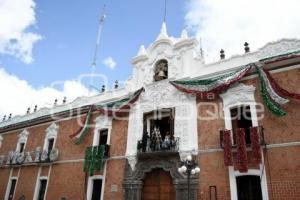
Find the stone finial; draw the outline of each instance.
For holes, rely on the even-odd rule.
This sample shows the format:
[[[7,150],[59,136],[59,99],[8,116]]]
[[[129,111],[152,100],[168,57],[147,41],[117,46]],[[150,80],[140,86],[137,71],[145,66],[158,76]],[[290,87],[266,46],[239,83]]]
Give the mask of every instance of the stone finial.
[[[4,115],[2,121],[5,121],[6,119],[6,115]]]
[[[36,105],[35,104],[34,111],[34,112],[38,112],[37,111],[38,106]]]
[[[119,85],[118,80],[116,80],[114,85],[114,89],[118,89]]]
[[[26,114],[30,114],[30,107],[28,107]]]
[[[168,37],[166,24],[167,23],[163,22],[161,27],[159,37],[158,35],[157,41],[158,39],[167,38]]]
[[[58,106],[57,105],[58,100],[56,99],[55,98],[54,105],[54,106]]]
[[[245,41],[244,46],[245,53],[249,53],[250,52],[250,48],[248,43],[246,42]]]
[[[102,93],[105,92],[105,85],[102,85],[101,90]]]
[[[222,48],[220,51],[220,57],[221,59],[225,59],[225,52]]]
[[[10,113],[8,119],[11,119],[12,117],[12,113]]]
[[[145,45],[141,45],[139,49],[138,53],[139,57],[141,55],[146,55],[146,50],[144,46]]]
[[[64,97],[63,100],[63,104],[65,104],[67,99],[67,97]]]
[[[186,30],[184,28],[181,33],[181,38],[183,39],[187,39],[188,38],[188,34]]]

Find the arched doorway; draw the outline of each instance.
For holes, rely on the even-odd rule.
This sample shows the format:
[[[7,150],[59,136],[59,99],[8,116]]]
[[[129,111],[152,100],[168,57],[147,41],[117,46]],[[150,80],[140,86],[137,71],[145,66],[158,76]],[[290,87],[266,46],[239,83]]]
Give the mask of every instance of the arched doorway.
[[[158,168],[146,173],[143,181],[142,198],[142,200],[175,200],[175,189],[174,187],[172,178],[169,172],[167,172],[160,168]]]

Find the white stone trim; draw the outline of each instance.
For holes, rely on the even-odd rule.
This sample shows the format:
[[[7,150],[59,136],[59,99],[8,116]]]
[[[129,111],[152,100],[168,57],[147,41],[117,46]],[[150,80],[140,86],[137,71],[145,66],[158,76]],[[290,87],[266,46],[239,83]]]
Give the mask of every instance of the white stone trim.
[[[107,129],[108,130],[107,143],[108,144],[110,144],[110,140],[112,127],[112,118],[105,115],[101,115],[94,120],[95,126],[93,138],[93,146],[95,146],[99,145],[99,143],[100,131],[103,130]]]
[[[7,200],[8,199],[9,191],[10,193],[11,181],[12,179],[16,179],[17,181],[18,177],[13,177],[12,175],[13,171],[13,167],[12,169],[11,167],[10,172],[7,185],[6,189],[5,198],[3,199]],[[15,190],[13,196],[15,195],[16,188],[17,184],[15,186]]]
[[[97,181],[97,179],[102,180],[101,192],[101,196],[100,200],[103,200],[104,189],[104,185],[105,179],[103,175],[95,175],[90,177],[89,177],[88,181],[87,192],[87,200],[91,200],[92,196],[93,188],[93,182],[96,178]],[[105,170],[106,168],[106,163],[105,165]]]
[[[33,200],[37,200],[38,196],[39,188],[39,180],[42,168],[41,165],[38,170],[38,173],[36,181],[34,194],[33,199]]]
[[[237,192],[237,188],[236,177],[241,176],[251,175],[255,176],[259,176],[261,179],[261,186],[262,196],[263,200],[268,200],[268,192],[266,174],[264,169],[264,173],[263,174],[261,170],[262,168],[261,164],[260,166],[260,170],[256,169],[249,169],[247,173],[240,173],[239,171],[235,171],[232,165],[228,167],[229,171],[230,190],[231,194],[231,200],[238,200]],[[261,176],[262,174],[262,178]]]
[[[174,136],[180,138],[179,145],[179,151],[182,152],[190,151],[191,152],[195,151],[198,152],[198,143],[197,120],[197,109],[196,98],[190,95],[180,92],[176,88],[169,84],[168,80],[162,80],[145,87],[145,92],[141,94],[140,98],[130,110],[128,126],[127,144],[126,151],[126,156],[130,165],[133,170],[136,163],[137,145],[137,141],[141,139],[143,134],[143,119],[144,113],[150,112],[156,110],[160,110],[164,108],[174,108],[175,113],[174,124]]]
[[[17,146],[16,147],[16,151],[20,151],[20,144],[23,143],[24,143],[24,146],[23,151],[25,151],[26,146],[28,137],[29,135],[29,131],[28,133],[27,129],[24,129],[18,136]]]
[[[49,145],[49,139],[54,139],[53,145],[53,149],[55,147],[58,131],[59,127],[56,123],[52,123],[46,130],[46,135],[44,141],[43,150],[47,150]]]

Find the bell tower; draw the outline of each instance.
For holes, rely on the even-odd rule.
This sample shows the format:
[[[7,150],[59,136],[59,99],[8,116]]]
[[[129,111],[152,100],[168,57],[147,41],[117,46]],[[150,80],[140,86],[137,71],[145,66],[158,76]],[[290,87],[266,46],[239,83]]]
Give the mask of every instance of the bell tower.
[[[189,37],[186,30],[183,30],[180,37],[176,38],[168,35],[167,31],[167,27],[165,22],[163,22],[161,28],[160,32],[158,36],[155,41],[146,48],[142,45],[139,50],[136,56],[132,60],[133,69],[133,73],[131,77],[127,82],[126,86],[131,90],[139,88],[143,86],[161,81],[179,79],[188,77],[196,72],[201,69],[201,67],[203,64],[203,60],[199,46],[199,42],[193,37]]]

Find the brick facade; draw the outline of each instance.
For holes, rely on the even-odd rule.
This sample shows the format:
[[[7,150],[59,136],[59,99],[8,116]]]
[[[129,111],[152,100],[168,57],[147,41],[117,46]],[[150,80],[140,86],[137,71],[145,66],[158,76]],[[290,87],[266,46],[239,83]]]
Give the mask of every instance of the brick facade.
[[[75,145],[69,136],[79,128],[78,121],[83,121],[84,115],[70,119],[65,119],[55,122],[59,127],[55,147],[59,148],[59,158],[57,162],[47,165],[36,165],[8,167],[6,166],[0,168],[0,199],[4,199],[10,173],[15,177],[18,177],[15,195],[14,199],[18,199],[21,195],[25,195],[26,199],[33,199],[37,179],[38,175],[48,177],[48,182],[46,198],[50,200],[65,198],[75,200],[84,199],[86,195],[88,176],[84,173],[82,168],[84,155],[86,147],[91,146],[93,142],[94,127],[90,129],[88,134],[83,143],[79,145]],[[266,172],[269,199],[298,199],[300,195],[300,159],[299,155],[300,149],[299,143],[300,139],[299,129],[300,109],[300,103],[292,99],[288,106],[285,107],[288,113],[286,116],[279,118],[273,115],[265,108],[264,119],[259,120],[259,125],[263,126],[265,130],[264,134],[267,148],[263,150],[264,154],[264,164]],[[199,118],[197,122],[198,134],[198,142],[199,150],[198,161],[201,171],[199,175],[198,194],[198,199],[209,199],[210,194],[209,191],[210,186],[216,186],[217,192],[217,199],[221,200],[230,199],[229,171],[223,162],[223,151],[220,147],[219,129],[225,129],[224,120],[221,118],[207,121]],[[104,175],[104,190],[103,199],[123,199],[124,194],[123,183],[126,164],[126,160],[125,155],[126,151],[128,128],[128,121],[112,119],[112,129],[110,135],[110,157],[106,162],[106,168],[102,171],[96,172],[96,175]],[[45,131],[52,122],[48,122],[30,127],[26,127],[29,133],[25,151],[34,151],[38,146],[43,147],[45,135]],[[279,83],[283,87],[295,92],[300,93],[299,85],[300,69],[293,69],[287,71],[279,72],[272,75]],[[24,129],[18,129],[3,133],[3,143],[0,149],[0,155],[7,155],[9,151],[15,150],[19,133]],[[247,85],[252,85],[256,87],[255,94],[256,101],[262,103],[259,93],[258,78],[253,78],[242,82]],[[214,112],[213,107],[206,105],[199,105],[205,101],[198,99],[198,116],[206,116],[208,111]],[[222,99],[218,98],[210,103],[217,103],[222,114]],[[251,155],[248,151],[249,168],[254,169],[258,169],[257,165],[251,164]],[[92,122],[100,115],[95,112],[92,117]]]

